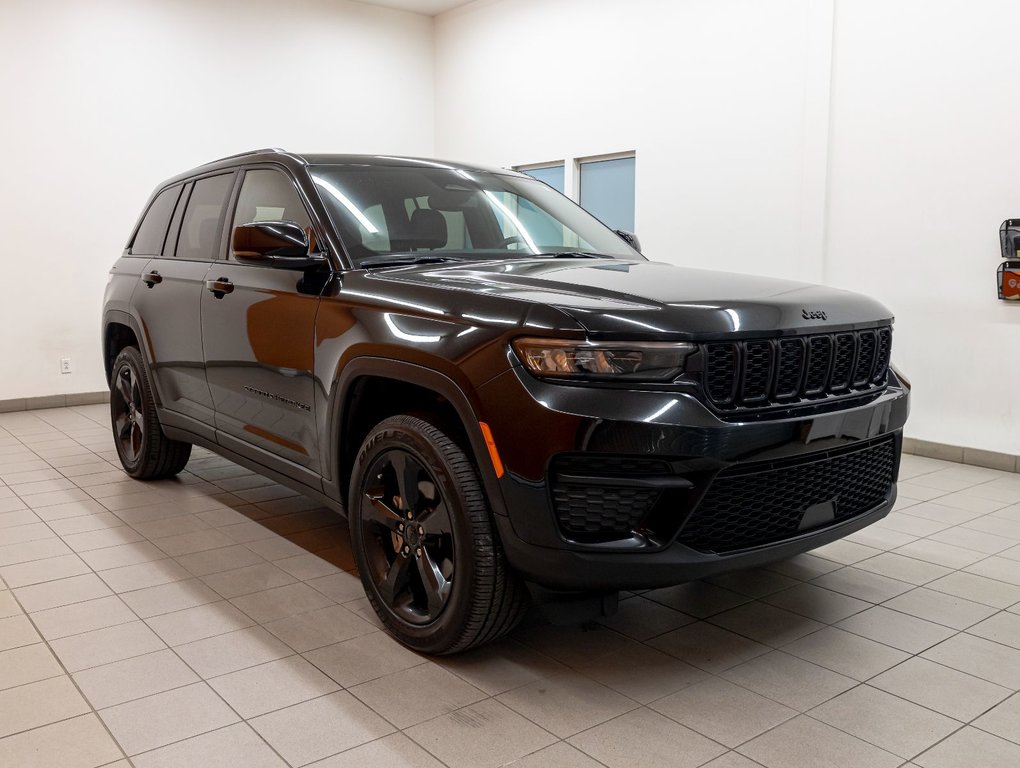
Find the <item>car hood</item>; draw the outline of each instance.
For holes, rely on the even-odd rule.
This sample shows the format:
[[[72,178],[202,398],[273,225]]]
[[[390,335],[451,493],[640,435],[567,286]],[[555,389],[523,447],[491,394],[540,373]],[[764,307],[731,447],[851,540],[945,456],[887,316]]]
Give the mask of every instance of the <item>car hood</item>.
[[[375,274],[383,280],[473,292],[481,303],[485,296],[550,305],[570,315],[592,335],[613,336],[672,335],[691,338],[719,334],[797,333],[806,329],[835,330],[870,327],[891,322],[893,316],[881,303],[859,294],[827,287],[765,277],[687,268],[659,262],[606,259],[552,259],[546,258],[407,268]]]

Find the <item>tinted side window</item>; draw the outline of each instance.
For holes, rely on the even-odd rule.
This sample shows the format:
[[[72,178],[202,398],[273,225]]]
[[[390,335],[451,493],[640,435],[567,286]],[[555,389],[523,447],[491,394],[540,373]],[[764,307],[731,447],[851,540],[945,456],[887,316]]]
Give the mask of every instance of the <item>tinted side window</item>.
[[[268,169],[255,169],[246,172],[234,214],[233,227],[244,224],[261,221],[293,221],[304,227],[311,227],[311,221],[291,179],[281,172]]]
[[[181,193],[181,185],[176,185],[163,191],[155,198],[144,216],[135,236],[130,249],[132,254],[141,255],[161,255],[167,231],[167,227]]]
[[[191,260],[210,260],[216,258],[220,240],[220,229],[224,211],[234,178],[233,174],[225,174],[199,180],[195,182],[182,223],[178,239],[176,257]]]

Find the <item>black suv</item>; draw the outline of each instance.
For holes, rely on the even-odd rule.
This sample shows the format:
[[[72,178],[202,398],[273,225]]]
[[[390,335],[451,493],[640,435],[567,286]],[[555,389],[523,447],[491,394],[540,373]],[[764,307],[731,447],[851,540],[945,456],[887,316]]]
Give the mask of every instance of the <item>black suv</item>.
[[[135,478],[169,477],[185,468],[193,444],[207,447],[347,514],[358,569],[374,609],[399,641],[422,652],[451,653],[494,639],[514,627],[531,596],[562,606],[563,615],[592,604],[611,609],[617,590],[659,587],[788,557],[847,535],[883,517],[892,507],[910,386],[890,365],[892,315],[883,305],[861,295],[788,281],[682,268],[645,259],[630,233],[614,232],[545,184],[513,171],[399,157],[295,154],[265,149],[219,160],[170,179],[156,189],[110,277],[105,299],[103,338],[114,434],[124,469]]]

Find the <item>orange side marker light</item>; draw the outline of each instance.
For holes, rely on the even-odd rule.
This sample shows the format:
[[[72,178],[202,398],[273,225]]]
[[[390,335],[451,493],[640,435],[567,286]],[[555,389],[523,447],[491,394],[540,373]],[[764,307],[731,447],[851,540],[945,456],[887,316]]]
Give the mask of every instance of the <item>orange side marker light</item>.
[[[505,472],[504,467],[499,455],[492,433],[488,424],[480,421],[479,425],[483,435],[497,478],[502,478]]]

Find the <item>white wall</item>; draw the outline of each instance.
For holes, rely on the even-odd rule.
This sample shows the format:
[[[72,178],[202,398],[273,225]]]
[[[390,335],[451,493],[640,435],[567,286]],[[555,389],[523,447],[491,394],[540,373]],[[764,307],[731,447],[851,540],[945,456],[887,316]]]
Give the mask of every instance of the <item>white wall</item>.
[[[825,126],[828,114],[828,60],[831,37],[831,4],[823,0],[627,0],[516,0],[490,3],[483,0],[439,16],[436,21],[437,149],[439,155],[509,166],[636,149],[636,225],[645,251],[657,258],[699,266],[725,265],[733,270],[820,279],[821,214],[824,204]]]
[[[894,357],[915,382],[910,434],[923,439],[1016,454],[1020,452],[1020,308],[995,300],[995,270],[999,262],[998,226],[1003,219],[1020,216],[1020,169],[1018,165],[1020,110],[1017,87],[1017,52],[1007,32],[1020,27],[1020,6],[1014,2],[959,0],[838,0],[833,78],[830,197],[826,281],[871,293],[885,301],[897,314]]]
[[[821,281],[865,292],[884,300],[897,315],[894,359],[914,380],[914,410],[906,432],[916,438],[1020,454],[1020,355],[1016,354],[1020,307],[1004,306],[994,298],[998,223],[1020,213],[1020,176],[1015,169],[1020,102],[1016,97],[1016,54],[1006,31],[1020,26],[1020,5],[1006,0],[792,0],[628,0],[480,0],[436,18],[437,153],[508,166],[629,149],[637,150],[637,229],[647,255],[658,260]]]
[[[0,263],[0,400],[105,389],[98,327],[105,280],[150,192],[162,179],[221,156],[262,146],[281,146],[298,151],[378,152],[432,155],[434,146],[432,20],[425,16],[337,0],[240,1],[166,0],[4,0],[0,18],[0,142],[4,155],[0,194],[4,242]],[[60,375],[59,359],[71,356],[74,373]]]

